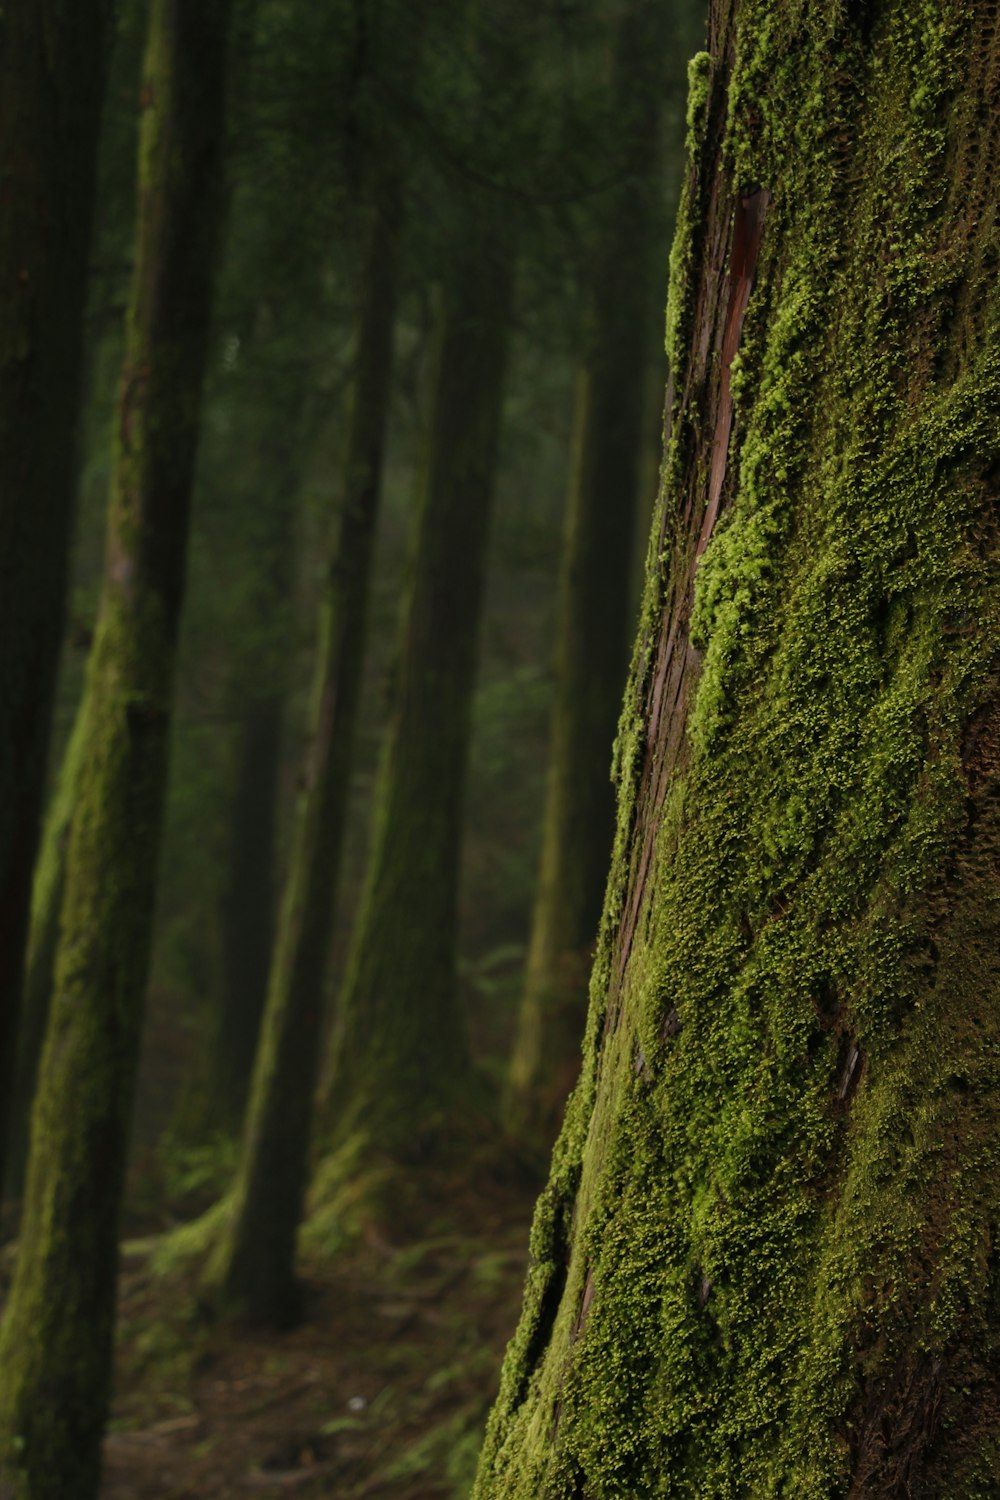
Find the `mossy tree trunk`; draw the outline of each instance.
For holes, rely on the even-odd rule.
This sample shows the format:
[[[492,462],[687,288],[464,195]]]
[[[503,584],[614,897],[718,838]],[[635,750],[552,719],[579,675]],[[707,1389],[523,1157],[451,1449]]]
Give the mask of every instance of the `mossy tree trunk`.
[[[123,321],[119,304],[127,289],[127,261],[134,220],[135,159],[138,118],[136,100],[144,37],[144,11],[140,0],[123,0],[115,6],[115,32],[97,153],[96,222],[93,227],[81,380],[80,417],[74,460],[75,509],[87,499],[87,475],[107,446],[107,413],[113,406],[121,357]],[[48,1013],[69,822],[75,797],[75,778],[83,737],[82,718],[78,712],[58,768],[48,770],[51,782],[33,872],[30,911],[14,1075],[10,1092],[9,1143],[2,1186],[5,1200],[18,1200],[23,1189],[31,1106]],[[86,514],[77,524],[87,531]],[[91,503],[101,504],[99,492]]]
[[[0,1467],[14,1494],[33,1500],[95,1496],[109,1387],[120,1203],[148,958],[166,772],[173,664],[184,577],[187,526],[221,195],[220,175],[228,5],[225,0],[153,0],[149,21],[140,141],[136,254],[115,436],[105,581],[86,689],[86,745],[70,830],[53,1003],[36,1098],[19,1254],[0,1335]]]
[[[10,1140],[4,1196],[13,1200],[22,1194],[29,1144],[31,1111],[50,1008],[65,880],[67,847],[82,766],[88,743],[84,699],[78,707],[71,734],[44,817],[34,874],[22,999],[22,1012],[11,1097]]]
[[[367,604],[389,408],[402,224],[402,191],[396,163],[387,154],[375,168],[360,279],[355,365],[341,516],[324,597],[311,714],[312,736],[270,966],[267,998],[253,1075],[250,1103],[233,1200],[221,1239],[206,1269],[206,1288],[216,1304],[262,1323],[285,1324],[299,1314],[294,1251],[302,1214],[311,1136],[331,923],[344,830],[365,647]]]
[[[669,436],[643,612],[619,741],[619,822],[594,972],[584,1065],[537,1212],[522,1322],[508,1354],[474,1492],[478,1500],[576,1495],[876,1497],[964,1500],[995,1494],[1000,1463],[1000,884],[1000,622],[998,257],[1000,17],[992,0],[812,7],[789,0],[713,0],[709,55],[695,62],[690,116],[693,157],[673,260],[668,332],[673,373]]]
[[[10,5],[0,15],[0,528],[0,634],[4,643],[0,668],[0,808],[0,1179],[2,1175],[30,898],[59,648],[61,643],[75,468],[75,431],[81,379],[83,318],[100,112],[104,92],[113,7],[110,0],[59,0],[50,6]]]
[[[464,216],[453,243],[444,287],[425,459],[417,507],[415,548],[403,619],[394,701],[375,793],[368,869],[354,928],[335,1024],[329,1088],[329,1141],[335,1151],[349,1144],[350,1172],[378,1171],[382,1162],[411,1162],[444,1141],[447,1128],[470,1106],[470,1062],[456,984],[457,901],[465,772],[512,300],[513,254],[499,203],[484,202]]]
[[[541,856],[523,993],[509,1080],[507,1114],[512,1126],[551,1141],[579,1066],[589,969],[599,918],[615,819],[609,764],[627,670],[631,566],[641,478],[646,409],[644,395],[656,318],[654,287],[666,285],[666,274],[653,260],[662,223],[662,136],[669,35],[678,25],[670,7],[633,3],[624,12],[615,65],[616,122],[621,136],[621,183],[600,210],[604,227],[593,272],[576,406],[574,451],[567,507],[555,654],[555,690]]]

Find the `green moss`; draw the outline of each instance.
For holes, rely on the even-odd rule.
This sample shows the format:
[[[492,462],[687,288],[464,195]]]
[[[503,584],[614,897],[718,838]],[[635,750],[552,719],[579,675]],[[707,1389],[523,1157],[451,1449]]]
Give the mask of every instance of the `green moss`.
[[[65,1491],[68,1472],[80,1496],[96,1493],[100,1436],[109,1390],[118,1218],[152,916],[155,852],[165,780],[169,656],[162,613],[155,600],[125,609],[113,595],[106,597],[88,674],[85,745],[69,848],[51,1015],[32,1120],[32,1146],[17,1264],[0,1335],[3,1375],[0,1385],[0,1465],[19,1495],[44,1497]]]
[[[690,314],[689,297],[692,275],[695,239],[695,211],[692,200],[693,184],[690,172],[683,185],[671,254],[669,288],[666,315],[665,347],[673,381],[678,385],[682,370],[682,358],[685,345],[685,318]],[[688,68],[688,90],[686,146],[690,162],[696,160],[701,149],[706,127],[712,75],[712,60],[708,52],[700,52],[691,59]]]
[[[881,3],[861,36],[838,9],[741,4],[722,164],[734,186],[766,185],[774,195],[738,364],[727,506],[698,570],[691,636],[704,654],[689,719],[689,751],[658,814],[643,805],[646,685],[665,598],[664,562],[655,549],[619,744],[619,832],[592,988],[585,1069],[535,1223],[535,1260],[480,1467],[476,1496],[823,1497],[911,1492],[930,1500],[967,1500],[995,1492],[998,1315],[994,1245],[1000,1216],[1000,904],[994,875],[1000,840],[996,662],[1000,653],[1000,577],[990,477],[998,460],[997,186],[978,177],[976,113],[991,89],[987,5]],[[658,829],[647,897],[613,1013],[607,1010],[635,849],[653,815]],[[672,509],[684,445],[711,438],[674,426],[654,536]],[[676,306],[689,307],[697,267],[682,248]]]
[[[63,893],[69,832],[88,743],[87,726],[82,708],[78,711],[50,803],[45,815],[33,879],[31,914],[16,1071],[11,1108],[11,1145],[6,1184],[11,1197],[19,1196],[23,1186],[28,1147],[31,1107],[48,1017],[59,931],[59,918]]]

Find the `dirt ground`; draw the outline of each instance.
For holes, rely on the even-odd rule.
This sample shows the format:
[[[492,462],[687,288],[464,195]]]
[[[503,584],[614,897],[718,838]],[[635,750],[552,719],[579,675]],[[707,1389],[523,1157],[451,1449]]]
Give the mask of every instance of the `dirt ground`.
[[[258,1494],[398,1500],[451,1500],[468,1495],[485,1417],[495,1393],[503,1350],[516,1322],[526,1261],[531,1195],[511,1191],[470,1204],[466,1232],[445,1234],[404,1250],[375,1243],[332,1265],[316,1258],[305,1267],[306,1319],[284,1335],[206,1326],[194,1315],[190,1286],[156,1273],[148,1245],[126,1251],[123,1268],[116,1398],[106,1445],[102,1500],[221,1500]]]

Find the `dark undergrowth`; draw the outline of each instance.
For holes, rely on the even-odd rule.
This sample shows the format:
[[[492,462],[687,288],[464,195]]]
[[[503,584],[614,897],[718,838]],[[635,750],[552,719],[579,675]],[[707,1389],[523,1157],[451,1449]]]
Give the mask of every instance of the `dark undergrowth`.
[[[448,1500],[469,1495],[486,1415],[495,1394],[503,1349],[516,1323],[525,1267],[532,1190],[483,1182],[462,1194],[447,1227],[429,1220],[425,1239],[400,1247],[373,1233],[332,1260],[307,1251],[303,1265],[304,1319],[286,1334],[208,1324],[197,1314],[195,1271],[164,1274],[161,1236],[126,1243],[122,1264],[115,1405],[105,1445],[102,1500],[227,1500],[255,1493],[360,1500]]]

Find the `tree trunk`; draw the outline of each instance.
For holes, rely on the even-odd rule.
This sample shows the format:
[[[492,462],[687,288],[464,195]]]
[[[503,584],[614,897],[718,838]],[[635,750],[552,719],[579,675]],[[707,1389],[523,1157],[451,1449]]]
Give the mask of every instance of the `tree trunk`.
[[[352,938],[336,1022],[329,1094],[333,1145],[351,1144],[351,1171],[365,1170],[381,1160],[411,1161],[437,1142],[456,1103],[466,1104],[471,1081],[464,1024],[456,1000],[455,955],[463,796],[478,636],[511,310],[514,257],[499,212],[478,203],[479,215],[465,214],[449,266],[436,361],[425,467],[417,510],[415,555],[404,614],[395,701],[374,797],[369,865]]]
[[[207,1105],[214,1123],[227,1132],[238,1132],[243,1120],[265,1001],[273,938],[278,790],[280,777],[284,694],[277,691],[248,704],[237,728],[236,783],[230,814],[229,875],[223,906],[223,995],[217,1027],[211,1039]]]
[[[690,116],[693,157],[672,263],[670,432],[644,606],[618,751],[619,822],[594,972],[584,1065],[536,1216],[522,1322],[509,1351],[475,1489],[477,1500],[564,1495],[879,1497],[960,1500],[995,1494],[1000,1458],[997,1247],[1000,1212],[1000,585],[997,294],[1000,19],[989,0],[812,8],[790,0],[713,0],[708,56],[695,60]]]
[[[268,995],[255,1064],[250,1105],[233,1202],[223,1237],[207,1268],[206,1283],[214,1300],[262,1323],[287,1324],[298,1315],[298,1298],[294,1270],[295,1246],[303,1205],[312,1125],[329,936],[344,829],[365,646],[367,603],[390,397],[401,228],[401,187],[395,169],[384,164],[367,225],[358,321],[355,376],[348,438],[343,509],[323,607],[312,709],[312,739],[270,968]]]
[[[225,881],[220,905],[222,952],[221,994],[209,1020],[207,1044],[183,1092],[177,1125],[184,1137],[203,1140],[215,1130],[237,1137],[244,1123],[267,991],[277,922],[279,835],[284,729],[292,657],[297,523],[303,485],[313,453],[318,410],[327,397],[316,388],[316,326],[321,326],[327,259],[317,252],[315,179],[329,168],[330,135],[323,131],[297,143],[294,170],[270,171],[242,183],[231,209],[230,248],[218,297],[238,335],[238,360],[231,449],[225,473],[233,543],[228,572],[242,581],[230,633],[229,696],[236,723]],[[251,107],[255,75],[275,44],[271,13],[263,7],[243,90],[245,110]],[[302,30],[293,6],[281,22],[291,37]],[[270,149],[280,149],[280,131]]]
[[[554,700],[540,866],[523,995],[509,1081],[507,1112],[512,1125],[551,1142],[579,1065],[588,978],[612,840],[614,809],[609,769],[627,667],[633,541],[643,465],[644,391],[649,364],[655,285],[665,279],[653,263],[660,217],[655,190],[660,185],[667,35],[674,20],[669,8],[632,4],[623,17],[615,74],[616,113],[625,161],[623,180],[603,208],[604,231],[594,270],[576,409],[576,427],[558,611]]]
[[[242,633],[234,691],[242,702],[236,737],[235,789],[231,807],[228,876],[223,905],[223,990],[219,1013],[209,1042],[208,1069],[193,1085],[205,1097],[197,1112],[203,1122],[236,1134],[243,1124],[266,997],[276,923],[277,833],[289,643],[286,617],[293,583],[295,512],[307,450],[301,417],[307,396],[304,372],[273,372],[261,368],[255,396],[260,405],[242,408],[260,428],[252,450],[252,494],[261,513],[247,564],[255,580]],[[291,256],[275,258],[288,275]]]
[[[4,643],[0,672],[0,1070],[0,1179],[2,1175],[29,906],[58,657],[62,636],[75,463],[74,435],[80,392],[83,317],[100,111],[104,91],[112,9],[111,0],[56,0],[44,10],[35,5],[8,5],[0,16],[0,398],[0,638]]]
[[[79,705],[53,793],[45,813],[33,880],[21,1020],[12,1093],[8,1162],[5,1197],[13,1200],[22,1194],[29,1146],[31,1112],[50,1009],[65,881],[67,847],[82,767],[88,744],[84,699]]]
[[[165,786],[172,671],[184,576],[187,525],[219,212],[227,4],[222,0],[154,0],[150,16],[143,94],[136,254],[116,431],[105,583],[87,683],[87,743],[70,833],[53,1003],[34,1111],[23,1226],[15,1274],[0,1334],[0,1463],[16,1494],[35,1500],[97,1495],[101,1435],[108,1401],[120,1202],[149,949],[159,838]]]
[[[85,508],[76,525],[84,537],[96,529],[95,507],[102,499],[86,478],[96,458],[106,454],[110,411],[114,402],[124,323],[120,306],[127,289],[127,268],[133,226],[137,124],[136,102],[142,58],[144,19],[137,0],[126,0],[115,7],[115,35],[97,153],[96,216],[92,237],[80,387],[80,419],[75,452],[74,509]],[[5,1201],[18,1200],[23,1192],[32,1100],[48,1015],[70,818],[75,800],[75,780],[84,739],[82,716],[77,710],[61,761],[53,776],[33,869],[29,923],[9,1121],[10,1138],[2,1186]]]

